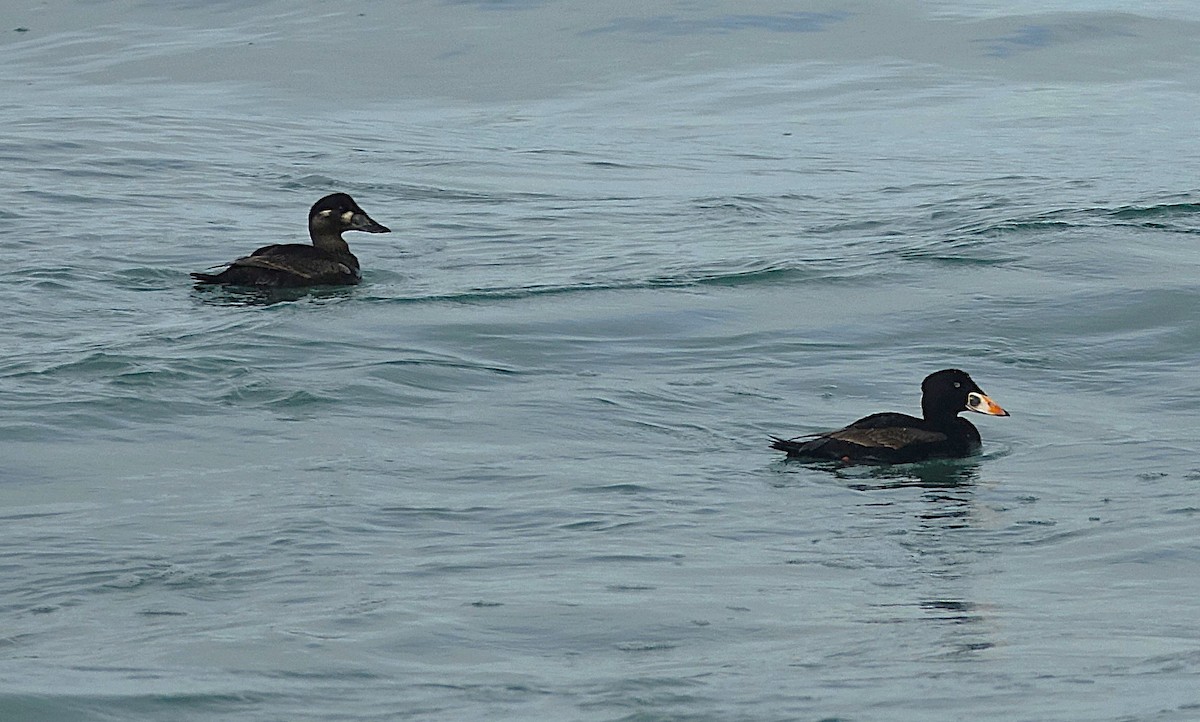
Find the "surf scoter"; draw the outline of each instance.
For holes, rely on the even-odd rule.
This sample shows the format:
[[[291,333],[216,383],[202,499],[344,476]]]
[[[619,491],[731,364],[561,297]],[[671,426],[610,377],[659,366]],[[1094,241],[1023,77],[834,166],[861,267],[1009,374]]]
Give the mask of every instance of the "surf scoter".
[[[236,259],[218,274],[191,273],[198,285],[209,284],[267,287],[292,287],[358,284],[361,280],[360,265],[341,234],[346,231],[355,230],[371,233],[388,233],[390,229],[374,221],[346,193],[334,193],[315,202],[309,213],[308,224],[312,244],[277,244],[261,247],[248,256]]]
[[[945,369],[927,376],[922,383],[922,418],[899,413],[876,413],[858,420],[842,429],[822,434],[786,439],[772,437],[772,448],[786,452],[789,458],[812,460],[833,460],[848,463],[906,463],[938,458],[952,458],[972,455],[981,449],[981,437],[973,424],[957,415],[964,410],[997,416],[1009,416],[1008,412],[991,400],[965,372],[957,369]]]

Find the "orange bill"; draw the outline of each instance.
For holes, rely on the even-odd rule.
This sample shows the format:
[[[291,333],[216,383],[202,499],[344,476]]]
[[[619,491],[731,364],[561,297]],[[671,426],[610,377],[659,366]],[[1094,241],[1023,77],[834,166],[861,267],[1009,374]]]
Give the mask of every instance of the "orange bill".
[[[973,392],[968,395],[966,410],[996,416],[1009,416],[1009,413],[997,404],[986,395],[982,393]]]

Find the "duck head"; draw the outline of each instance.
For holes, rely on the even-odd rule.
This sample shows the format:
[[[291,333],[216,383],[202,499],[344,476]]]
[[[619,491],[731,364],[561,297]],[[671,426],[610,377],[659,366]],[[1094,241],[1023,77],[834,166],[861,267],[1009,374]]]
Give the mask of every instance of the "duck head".
[[[340,239],[341,233],[352,230],[362,231],[370,233],[387,233],[391,230],[375,221],[346,193],[335,193],[322,198],[313,205],[309,214],[309,225],[310,235],[315,241],[319,238],[334,236]]]
[[[952,417],[963,411],[968,411],[996,416],[1009,416],[1009,413],[987,396],[971,378],[967,373],[957,369],[947,369],[931,374],[925,378],[922,384],[922,408],[924,417],[928,420]]]

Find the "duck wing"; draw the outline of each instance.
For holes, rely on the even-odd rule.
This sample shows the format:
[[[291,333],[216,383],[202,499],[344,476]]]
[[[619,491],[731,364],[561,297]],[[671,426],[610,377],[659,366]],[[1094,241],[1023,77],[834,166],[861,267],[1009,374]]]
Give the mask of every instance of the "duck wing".
[[[216,276],[222,282],[240,285],[267,286],[345,285],[358,283],[361,278],[356,259],[351,255],[346,256],[332,254],[310,245],[298,244],[275,244],[257,249],[251,254],[231,262],[226,270]]]
[[[890,413],[886,412],[871,415],[858,420],[844,428],[821,435],[821,437],[852,443],[867,447],[880,447],[890,449],[900,449],[913,444],[944,442],[948,438],[945,433],[929,429],[923,419],[900,413]]]
[[[945,442],[948,437],[945,433],[910,427],[889,427],[865,428],[847,427],[847,428],[826,434],[822,437],[870,448],[884,448],[894,450],[899,450],[914,444],[931,444]]]
[[[299,254],[267,254],[265,255],[253,255],[237,259],[230,264],[231,267],[254,268],[287,273],[311,281],[333,274],[338,276],[355,275],[355,270],[349,265],[336,258],[324,257],[311,257]]]
[[[946,443],[948,436],[944,433],[924,428],[925,421],[905,414],[893,413],[879,413],[863,418],[841,429],[827,433],[789,439],[772,438],[772,448],[787,452],[789,457],[798,458],[895,463],[920,458],[930,449]]]

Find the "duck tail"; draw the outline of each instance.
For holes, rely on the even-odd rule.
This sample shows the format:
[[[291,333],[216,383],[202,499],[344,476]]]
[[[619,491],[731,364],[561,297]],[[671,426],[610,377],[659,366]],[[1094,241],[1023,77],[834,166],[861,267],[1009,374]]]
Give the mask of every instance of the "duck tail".
[[[768,436],[772,443],[771,444],[771,448],[778,450],[787,452],[797,448],[799,444],[795,441],[773,436]]]
[[[812,450],[812,444],[820,435],[812,434],[786,439],[774,436],[769,436],[771,442],[771,448],[785,452],[790,456],[803,456]]]

